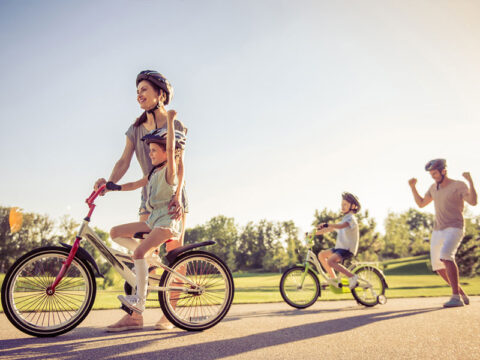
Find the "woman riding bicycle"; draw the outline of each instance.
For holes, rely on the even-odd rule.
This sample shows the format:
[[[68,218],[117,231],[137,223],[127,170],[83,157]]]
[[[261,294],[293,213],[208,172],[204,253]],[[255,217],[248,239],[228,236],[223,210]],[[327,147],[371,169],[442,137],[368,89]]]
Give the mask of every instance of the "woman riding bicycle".
[[[115,165],[108,181],[118,182],[124,175],[129,168],[134,152],[144,175],[148,174],[153,166],[150,158],[148,145],[140,139],[154,129],[166,128],[167,120],[167,112],[164,106],[169,104],[173,96],[173,88],[166,78],[156,71],[146,70],[139,73],[136,79],[137,91],[137,100],[144,111],[129,128],[126,133],[126,144],[122,155]],[[183,151],[180,152],[178,164],[178,187],[169,205],[172,218],[177,219],[182,219],[182,233],[178,240],[167,243],[167,252],[183,244],[183,234],[188,206],[184,188],[184,176]],[[108,327],[107,331],[120,331],[143,328],[143,317],[135,313],[131,316],[127,314],[118,322]],[[146,186],[142,190],[139,221],[147,221],[149,213],[145,206],[146,198]],[[172,328],[172,324],[163,316],[154,327],[159,330]],[[133,250],[138,246],[138,242],[132,239],[128,240],[122,239],[121,245]],[[174,120],[175,130],[183,131],[186,135],[187,130],[180,121]],[[95,190],[107,182],[103,177],[95,182]]]

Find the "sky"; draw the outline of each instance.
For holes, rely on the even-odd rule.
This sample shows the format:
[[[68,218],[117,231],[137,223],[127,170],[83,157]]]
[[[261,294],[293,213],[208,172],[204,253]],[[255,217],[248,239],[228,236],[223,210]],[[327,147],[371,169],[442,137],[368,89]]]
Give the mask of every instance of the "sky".
[[[480,130],[480,3],[475,1],[273,1],[269,0],[193,1],[14,1],[0,1],[0,206],[16,206],[57,219],[66,214],[81,222],[88,210],[84,202],[98,177],[108,177],[125,146],[125,132],[141,111],[136,99],[135,77],[140,70],[155,69],[168,77],[176,92],[170,107],[189,129],[185,159],[186,184],[190,205],[187,227],[203,224],[216,215],[232,216],[239,226],[265,219],[272,221],[293,220],[302,231],[309,231],[316,209],[339,210],[341,192],[352,191],[377,222],[380,233],[388,212],[402,212],[415,205],[407,180],[415,176],[422,195],[433,181],[423,167],[430,158],[447,158],[449,177],[461,180],[463,171],[470,171],[476,185],[480,179],[478,141]],[[138,220],[139,191],[110,193],[99,199],[91,223],[105,231],[117,224]],[[121,183],[139,179],[142,175],[135,158]],[[479,207],[469,208],[470,215],[480,215]],[[432,204],[423,210],[433,212]]]

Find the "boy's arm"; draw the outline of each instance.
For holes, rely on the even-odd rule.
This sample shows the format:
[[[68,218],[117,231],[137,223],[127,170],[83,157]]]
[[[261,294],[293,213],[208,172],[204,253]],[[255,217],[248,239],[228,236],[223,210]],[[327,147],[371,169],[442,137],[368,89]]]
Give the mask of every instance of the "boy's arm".
[[[177,114],[175,110],[169,110],[167,114],[167,140],[166,144],[167,160],[167,164],[166,179],[168,184],[172,185],[174,184],[176,175],[175,150],[175,138],[174,121]]]
[[[477,205],[477,195],[476,191],[474,187],[473,181],[469,172],[465,172],[462,174],[469,184],[469,189],[468,193],[464,198],[466,202],[473,206]]]
[[[332,224],[327,223],[321,224],[320,223],[319,228],[317,228],[316,235],[320,235],[337,230],[338,230],[349,227],[349,223],[347,222],[340,222],[342,223]],[[324,225],[329,225],[325,227]]]

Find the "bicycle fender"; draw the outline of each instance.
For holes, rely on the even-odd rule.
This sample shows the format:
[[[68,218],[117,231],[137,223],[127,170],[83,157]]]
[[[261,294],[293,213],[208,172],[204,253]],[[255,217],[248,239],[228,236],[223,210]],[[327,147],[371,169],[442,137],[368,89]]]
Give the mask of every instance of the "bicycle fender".
[[[212,245],[216,243],[215,241],[209,240],[210,241],[205,241],[203,242],[184,245],[174,249],[167,253],[166,258],[169,264],[173,264],[173,263],[177,257],[186,252],[199,247],[205,246]]]
[[[75,255],[77,257],[80,259],[88,262],[96,272],[99,277],[104,278],[104,277],[100,272],[98,266],[93,258],[86,250],[81,247],[78,247],[78,249]],[[60,242],[61,245],[66,248],[70,250],[72,249],[72,246],[64,243]]]
[[[375,268],[377,270],[378,270],[379,273],[383,282],[384,282],[386,288],[389,288],[388,284],[386,280],[386,278],[383,272],[383,271],[376,267],[372,267]],[[353,273],[358,270],[365,267],[368,267],[368,265],[359,265],[355,267],[350,271]]]

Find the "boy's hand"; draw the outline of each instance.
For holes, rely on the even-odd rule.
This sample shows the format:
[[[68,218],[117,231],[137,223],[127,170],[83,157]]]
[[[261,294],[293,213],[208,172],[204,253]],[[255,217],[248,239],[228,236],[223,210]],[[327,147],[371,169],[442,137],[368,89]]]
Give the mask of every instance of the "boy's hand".
[[[168,120],[172,121],[176,118],[177,112],[174,110],[170,110],[167,112]]]
[[[410,186],[410,187],[414,187],[416,185],[417,181],[417,179],[415,178],[411,178],[408,182]]]
[[[471,176],[469,172],[464,172],[462,175],[467,181],[472,182],[472,180]]]

